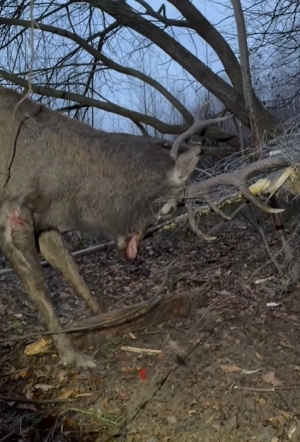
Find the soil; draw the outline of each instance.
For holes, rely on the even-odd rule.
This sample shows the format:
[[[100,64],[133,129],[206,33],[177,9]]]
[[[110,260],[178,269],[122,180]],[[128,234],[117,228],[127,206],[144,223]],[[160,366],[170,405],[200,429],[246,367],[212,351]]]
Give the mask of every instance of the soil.
[[[163,279],[166,267],[171,260],[176,259],[169,273],[166,290],[188,292],[198,287],[207,294],[207,305],[184,317],[168,320],[156,327],[113,337],[100,347],[85,350],[99,363],[96,369],[78,370],[61,367],[56,354],[28,358],[24,354],[24,347],[35,339],[22,339],[27,333],[44,330],[36,310],[24,293],[15,274],[1,276],[0,321],[1,338],[0,351],[0,441],[62,441],[184,442],[189,441],[237,442],[252,441],[265,442],[300,441],[300,407],[299,402],[300,380],[300,311],[299,284],[287,285],[287,275],[280,279],[274,266],[269,263],[261,236],[237,219],[223,227],[216,241],[207,242],[197,239],[186,224],[162,230],[144,242],[138,259],[133,264],[122,260],[114,249],[78,259],[80,270],[96,297],[100,298],[108,311],[152,297]],[[65,326],[91,315],[81,300],[75,296],[70,286],[53,270],[45,269],[57,313]],[[270,226],[267,236],[271,249],[277,251],[279,247],[274,231]],[[122,346],[158,350],[152,353],[126,351]],[[216,219],[212,215],[201,226],[207,232]],[[84,245],[82,241],[70,244],[74,249]],[[9,337],[18,335],[19,341],[9,341]],[[300,240],[296,234],[293,240],[297,247]],[[4,268],[9,265],[2,259],[0,265]]]

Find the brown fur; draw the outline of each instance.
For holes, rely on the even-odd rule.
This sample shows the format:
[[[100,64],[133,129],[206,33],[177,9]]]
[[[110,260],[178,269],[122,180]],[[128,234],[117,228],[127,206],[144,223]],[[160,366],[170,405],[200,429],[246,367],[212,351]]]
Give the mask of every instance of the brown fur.
[[[94,312],[99,311],[99,305],[93,298],[78,272],[76,264],[64,245],[59,232],[78,230],[96,235],[103,234],[114,240],[121,250],[126,250],[132,240],[139,241],[151,223],[176,206],[176,202],[183,198],[185,183],[197,164],[199,149],[195,148],[181,155],[175,162],[163,148],[151,143],[141,143],[140,137],[109,134],[97,130],[84,123],[69,118],[38,104],[27,98],[20,102],[22,96],[14,91],[0,86],[0,246],[22,281],[29,295],[38,307],[49,329],[56,330],[61,327],[54,312],[39,261],[35,243],[37,236],[41,252],[53,267],[57,268],[76,289]],[[63,364],[92,365],[91,360],[74,349],[68,337],[62,334],[55,337],[55,342]]]

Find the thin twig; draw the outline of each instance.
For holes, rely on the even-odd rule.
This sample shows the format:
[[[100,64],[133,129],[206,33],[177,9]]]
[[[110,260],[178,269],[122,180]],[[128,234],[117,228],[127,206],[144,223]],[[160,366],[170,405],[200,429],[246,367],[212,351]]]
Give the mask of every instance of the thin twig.
[[[0,401],[11,402],[27,403],[32,404],[38,404],[42,405],[54,403],[68,403],[73,401],[75,399],[66,399],[58,398],[44,399],[38,400],[25,398],[10,396],[6,396],[0,395]]]
[[[283,277],[283,272],[279,264],[276,259],[274,254],[271,249],[269,245],[264,231],[258,222],[257,227],[257,229],[261,236],[264,243],[265,248],[268,255],[272,263],[273,263],[277,270],[280,277]]]
[[[268,388],[267,388],[247,387],[234,385],[232,388],[233,389],[237,389],[246,391],[259,392],[274,392],[282,390],[299,390],[300,388],[300,386],[280,386]]]
[[[9,433],[2,438],[1,437],[0,442],[5,442],[10,440],[13,436],[18,437],[18,440],[22,440],[22,435],[19,433],[13,432],[11,432]]]

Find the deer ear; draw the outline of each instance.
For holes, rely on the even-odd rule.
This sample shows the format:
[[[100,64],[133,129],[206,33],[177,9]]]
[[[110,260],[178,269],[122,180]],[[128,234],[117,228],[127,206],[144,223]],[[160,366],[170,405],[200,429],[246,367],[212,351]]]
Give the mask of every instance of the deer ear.
[[[180,185],[184,183],[189,177],[194,170],[198,162],[201,151],[200,146],[194,146],[187,151],[181,154],[177,159],[174,167],[171,173],[171,180],[175,184]]]

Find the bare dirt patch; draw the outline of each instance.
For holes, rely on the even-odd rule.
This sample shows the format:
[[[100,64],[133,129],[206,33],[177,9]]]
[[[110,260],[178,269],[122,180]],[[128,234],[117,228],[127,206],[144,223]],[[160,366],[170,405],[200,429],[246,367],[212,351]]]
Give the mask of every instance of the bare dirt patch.
[[[96,370],[74,370],[61,368],[55,355],[28,358],[23,355],[24,347],[30,340],[0,344],[0,441],[120,441],[133,442],[198,441],[271,442],[300,440],[299,416],[300,366],[300,314],[299,287],[284,290],[273,267],[268,262],[260,236],[245,227],[241,222],[235,221],[225,226],[217,242],[198,241],[186,225],[162,231],[145,241],[137,261],[131,264],[121,260],[114,250],[79,259],[80,270],[96,296],[101,296],[107,309],[111,310],[150,298],[163,278],[165,268],[176,256],[177,260],[171,270],[166,287],[168,291],[206,290],[207,305],[194,311],[187,317],[177,318],[139,332],[111,337],[100,347],[87,350],[100,364]],[[1,276],[0,323],[1,339],[43,330],[34,307],[23,292],[16,275]],[[46,271],[56,310],[66,325],[90,315],[81,300],[74,296],[71,288],[51,268]],[[125,351],[124,346],[161,351],[152,353]],[[271,228],[268,238],[272,248],[279,246]]]

